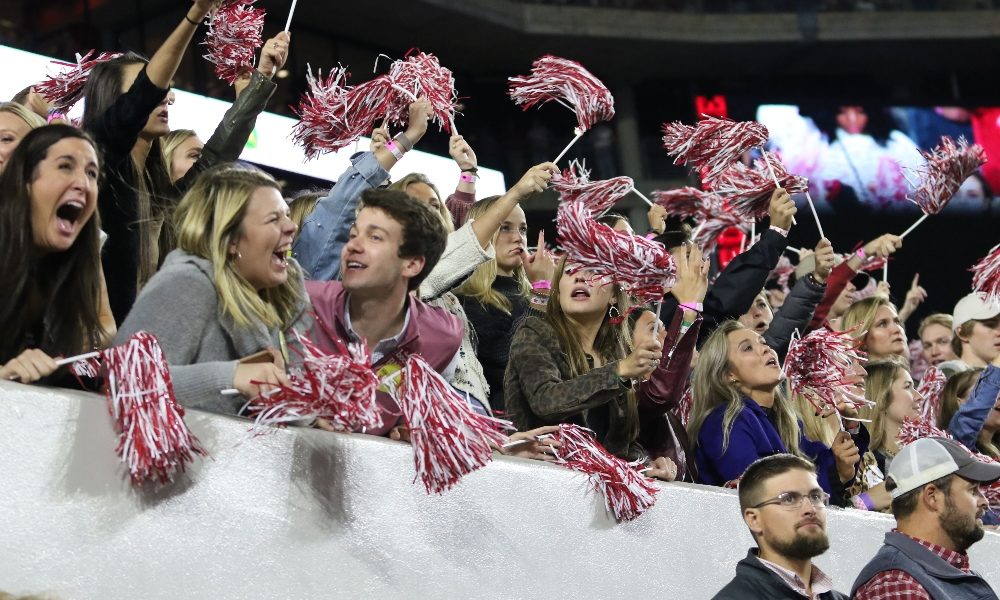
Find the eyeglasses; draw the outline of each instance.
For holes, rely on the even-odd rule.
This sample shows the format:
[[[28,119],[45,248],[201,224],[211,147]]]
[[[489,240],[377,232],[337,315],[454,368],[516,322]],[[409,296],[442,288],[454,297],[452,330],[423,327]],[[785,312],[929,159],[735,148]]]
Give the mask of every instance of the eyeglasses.
[[[830,503],[830,494],[822,491],[814,491],[807,494],[803,494],[793,491],[788,491],[780,494],[773,498],[751,507],[757,509],[769,505],[776,505],[785,510],[792,510],[799,509],[802,505],[804,501],[807,497],[815,509],[825,509]]]

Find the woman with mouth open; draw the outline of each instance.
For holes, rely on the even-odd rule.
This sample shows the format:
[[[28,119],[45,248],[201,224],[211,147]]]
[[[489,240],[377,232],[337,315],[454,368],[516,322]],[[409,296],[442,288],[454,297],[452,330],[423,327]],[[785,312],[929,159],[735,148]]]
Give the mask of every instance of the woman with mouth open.
[[[650,474],[667,480],[692,480],[683,429],[668,412],[677,405],[684,390],[701,319],[697,311],[707,291],[707,267],[698,248],[691,246],[676,258],[678,267],[677,283],[670,291],[684,307],[676,312],[670,325],[654,327],[655,316],[646,310],[639,316],[632,331],[628,331],[628,321],[615,318],[628,312],[629,298],[616,284],[593,282],[592,273],[582,270],[570,275],[565,258],[556,271],[544,315],[528,317],[514,336],[505,378],[507,415],[520,430],[568,421],[594,430],[599,441],[612,453],[627,460],[652,459]]]
[[[860,427],[838,433],[831,447],[806,438],[793,405],[780,384],[784,376],[776,352],[765,343],[761,335],[735,321],[726,321],[717,328],[701,348],[693,385],[693,402],[688,431],[695,444],[695,455],[701,483],[720,486],[734,483],[750,464],[762,457],[780,453],[788,453],[807,458],[816,464],[819,483],[837,505],[846,505],[845,491],[856,475],[855,466],[860,460],[859,445],[867,447],[866,438]]]
[[[168,255],[161,270],[146,285],[119,331],[118,342],[141,329],[157,335],[167,360],[177,400],[185,406],[226,414],[237,414],[246,401],[270,389],[267,384],[287,383],[284,366],[289,357],[283,332],[309,307],[298,262],[289,257],[295,227],[276,181],[264,172],[232,166],[222,166],[204,173],[181,201],[173,216],[179,247]],[[240,396],[223,395],[221,390],[236,388]]]
[[[0,237],[4,300],[0,305],[0,320],[5,328],[0,344],[0,378],[30,383],[38,381],[53,382],[49,377],[58,370],[54,357],[78,354],[102,346],[107,335],[100,323],[101,280],[100,276],[99,223],[95,215],[101,165],[94,141],[80,130],[64,125],[53,125],[30,130],[11,154],[0,178]]]

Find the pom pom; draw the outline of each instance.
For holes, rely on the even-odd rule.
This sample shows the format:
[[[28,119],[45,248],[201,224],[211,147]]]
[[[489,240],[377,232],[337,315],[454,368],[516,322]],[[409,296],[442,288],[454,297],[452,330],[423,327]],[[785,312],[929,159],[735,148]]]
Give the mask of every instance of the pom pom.
[[[793,265],[788,257],[783,254],[779,257],[778,262],[775,267],[769,274],[767,280],[774,281],[787,293],[788,291],[788,284],[790,277],[795,271],[795,265]]]
[[[754,167],[748,167],[740,162],[734,163],[713,182],[713,191],[727,198],[732,213],[745,219],[758,219],[767,215],[771,196],[776,188],[774,179],[771,175],[772,168],[778,181],[789,194],[808,192],[808,182],[805,178],[789,175],[781,161],[774,155],[765,151],[765,159],[755,161]]]
[[[253,68],[257,50],[263,46],[262,32],[266,10],[253,7],[255,0],[238,1],[226,2],[211,14],[204,44],[208,50],[204,58],[213,64],[216,76],[232,85],[242,73]]]
[[[818,411],[836,410],[837,404],[842,402],[857,408],[869,405],[859,387],[850,382],[854,365],[868,360],[866,354],[856,348],[857,342],[846,332],[835,332],[825,328],[820,328],[800,338],[797,332],[793,335],[782,369],[787,378],[790,396],[804,396]]]
[[[706,254],[710,253],[716,248],[720,235],[726,230],[732,227],[737,227],[745,234],[749,234],[749,226],[742,220],[738,217],[727,212],[723,212],[714,217],[707,219],[698,225],[692,236],[694,244],[702,248]]]
[[[674,414],[685,428],[688,426],[690,414],[693,407],[693,391],[690,382],[688,382],[683,392],[678,404],[673,410]]]
[[[411,355],[406,362],[402,382],[397,391],[397,402],[401,408],[409,430],[414,453],[415,472],[424,484],[427,493],[442,493],[457,483],[464,475],[482,467],[492,460],[492,447],[501,447],[507,440],[501,429],[514,429],[510,423],[475,413],[464,399],[457,395],[449,383],[418,355]]]
[[[671,156],[675,157],[674,164],[691,166],[700,168],[702,179],[706,184],[716,179],[733,164],[739,161],[744,153],[752,148],[763,146],[767,141],[769,134],[765,126],[757,122],[740,122],[703,115],[702,119],[694,127],[677,122],[663,124],[663,146]]]
[[[380,428],[384,422],[376,401],[376,391],[380,382],[372,369],[370,354],[363,343],[353,343],[347,348],[337,339],[338,355],[326,355],[305,338],[299,336],[303,359],[302,365],[290,368],[288,373],[289,385],[275,388],[251,401],[247,406],[256,416],[255,427],[322,418],[328,420],[336,430],[348,432]]]
[[[936,423],[940,415],[942,394],[947,380],[946,376],[938,367],[931,366],[924,373],[916,392],[924,400],[921,410],[921,418]]]
[[[926,419],[917,419],[906,417],[900,427],[897,439],[900,447],[907,445],[918,439],[929,437],[936,437],[954,439],[948,432],[940,429]],[[991,508],[995,510],[1000,510],[1000,481],[987,485],[983,485],[981,489]],[[996,463],[1000,462],[987,455],[972,451],[961,443],[955,440],[965,451],[978,460],[985,463]]]
[[[449,69],[443,67],[436,56],[411,49],[403,59],[392,62],[386,79],[391,83],[387,101],[387,116],[392,123],[406,124],[408,120],[409,105],[418,98],[425,97],[431,105],[433,112],[432,120],[448,133],[453,133],[451,125],[454,119],[457,96],[453,74]]]
[[[51,104],[53,109],[62,112],[66,112],[83,97],[84,88],[90,73],[96,65],[120,57],[123,53],[115,53],[103,52],[95,58],[91,58],[96,50],[91,50],[82,56],[77,55],[77,62],[73,63],[53,60],[52,64],[62,67],[71,67],[54,76],[50,75],[42,82],[34,86],[34,90],[42,96]]]
[[[592,432],[576,425],[564,424],[552,437],[562,445],[557,449],[555,463],[587,475],[593,488],[604,497],[606,509],[619,521],[633,520],[655,504],[658,488],[651,479],[640,474],[633,465],[611,454],[597,442]]]
[[[178,471],[183,472],[186,464],[193,461],[195,455],[206,454],[183,420],[184,408],[175,400],[166,359],[155,336],[140,330],[121,345],[110,348],[102,352],[103,363],[107,374],[106,378],[109,407],[119,437],[116,452],[129,471],[133,484],[141,487],[145,482],[153,480],[162,484],[172,481]]]
[[[560,197],[563,202],[580,202],[586,206],[594,217],[598,217],[606,212],[620,200],[634,189],[634,184],[631,178],[622,176],[610,179],[591,182],[589,178],[590,172],[583,167],[578,161],[574,160],[570,164],[569,168],[554,176],[550,181],[550,185]]]
[[[984,301],[989,304],[1000,304],[1000,244],[992,248],[988,254],[971,268],[973,274],[973,290],[981,294]]]
[[[715,193],[701,190],[691,187],[685,187],[677,189],[664,191],[657,190],[652,193],[655,203],[664,207],[668,215],[683,218],[693,218],[699,221],[703,221],[712,218],[721,213],[725,212],[723,199]]]
[[[549,55],[537,59],[533,64],[531,75],[514,77],[509,78],[509,94],[513,101],[524,110],[552,101],[556,101],[576,113],[579,131],[586,131],[598,122],[611,120],[615,114],[613,96],[603,83],[577,62]]]
[[[671,256],[662,244],[615,230],[594,220],[586,206],[580,203],[561,203],[557,211],[557,233],[559,244],[566,251],[570,274],[584,269],[590,271],[592,284],[603,284],[616,282],[640,304],[662,300],[664,287],[674,285],[676,278],[676,267]]]
[[[957,192],[964,181],[987,161],[984,149],[976,144],[971,145],[963,138],[959,138],[957,144],[952,138],[944,136],[939,145],[929,152],[922,152],[927,166],[915,170],[920,180],[911,200],[927,215],[939,213]]]
[[[298,106],[291,109],[299,118],[292,131],[293,141],[304,148],[306,160],[310,160],[328,152],[334,152],[352,143],[370,130],[364,116],[350,111],[353,96],[349,96],[349,88],[345,85],[349,73],[342,67],[332,70],[324,80],[320,71],[315,77],[307,64],[306,82],[309,90],[303,94]]]

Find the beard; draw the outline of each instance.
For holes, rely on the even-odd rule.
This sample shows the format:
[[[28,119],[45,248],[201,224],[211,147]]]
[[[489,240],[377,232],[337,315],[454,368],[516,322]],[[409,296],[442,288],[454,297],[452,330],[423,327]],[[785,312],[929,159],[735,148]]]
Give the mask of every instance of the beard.
[[[824,530],[815,535],[807,535],[798,533],[793,537],[791,541],[777,540],[769,540],[771,546],[778,554],[792,559],[805,560],[821,555],[829,549],[830,543]]]
[[[960,512],[950,498],[946,496],[945,501],[945,510],[939,518],[940,525],[947,535],[951,538],[959,552],[964,552],[975,543],[983,539],[985,532],[982,526],[977,523],[975,515],[970,516]]]

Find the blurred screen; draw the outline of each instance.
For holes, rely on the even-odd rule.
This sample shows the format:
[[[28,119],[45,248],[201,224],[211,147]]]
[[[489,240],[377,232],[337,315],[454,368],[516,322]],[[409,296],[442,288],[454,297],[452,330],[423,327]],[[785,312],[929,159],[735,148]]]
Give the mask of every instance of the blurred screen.
[[[952,214],[1000,214],[1000,200],[994,198],[994,190],[1000,190],[1000,108],[849,106],[821,106],[770,104],[757,107],[756,119],[769,128],[770,148],[779,154],[790,172],[810,179],[810,191],[819,211],[847,213],[862,205],[869,209],[912,212],[917,208],[908,200],[919,180],[919,173],[925,163],[921,151],[928,151],[938,144],[942,136],[961,137],[984,146],[987,155],[996,157],[963,183],[959,192],[942,212]]]

